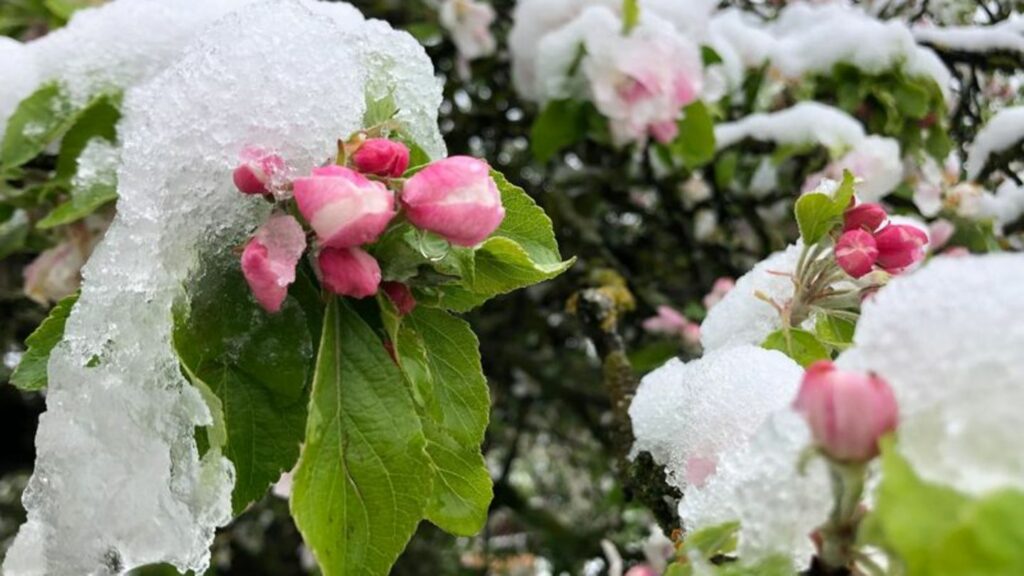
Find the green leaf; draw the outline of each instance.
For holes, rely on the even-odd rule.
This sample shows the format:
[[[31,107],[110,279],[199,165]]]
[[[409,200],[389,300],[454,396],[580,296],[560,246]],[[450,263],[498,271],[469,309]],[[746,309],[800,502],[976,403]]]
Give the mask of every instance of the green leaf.
[[[66,132],[75,122],[82,108],[74,107],[58,84],[48,83],[21,102],[9,120],[0,152],[0,163],[5,171],[24,164],[44,151],[48,145]]]
[[[640,8],[638,0],[623,0],[622,8],[623,28],[623,34],[628,35],[639,22],[640,14]]]
[[[511,184],[499,172],[491,171],[502,195],[502,201],[506,211],[505,219],[496,231],[476,249],[473,268],[473,278],[459,286],[441,286],[441,305],[451,310],[462,311],[476,307],[492,297],[556,277],[572,266],[576,259],[561,260],[551,221],[540,207],[520,188]]]
[[[78,298],[78,292],[66,297],[56,304],[47,317],[26,340],[26,350],[10,379],[11,384],[25,391],[32,391],[44,389],[47,384],[47,368],[50,355],[53,349],[63,338],[66,320]]]
[[[587,111],[585,103],[570,99],[549,102],[544,108],[531,127],[530,143],[535,159],[540,162],[545,162],[561,150],[584,139],[588,128]]]
[[[214,416],[214,425],[208,432],[209,446],[222,449],[235,466],[236,479],[232,500],[234,512],[239,513],[251,502],[260,499],[283,472],[292,468],[298,457],[306,423],[307,387],[312,366],[312,342],[306,316],[296,300],[289,296],[279,313],[268,314],[254,302],[237,263],[224,263],[223,267],[207,266],[207,270],[225,270],[200,274],[187,291],[189,302],[176,305],[174,343],[185,373],[206,399]]]
[[[826,345],[841,351],[849,347],[852,343],[856,324],[850,320],[833,316],[826,313],[821,313],[818,317],[815,324],[814,332],[820,342]]]
[[[927,88],[918,82],[911,79],[907,79],[897,84],[894,91],[894,95],[896,106],[901,113],[909,118],[918,119],[924,118],[929,113],[930,94]]]
[[[854,180],[852,174],[848,171],[844,171],[843,181],[833,195],[817,192],[803,194],[797,201],[795,207],[795,214],[804,244],[809,246],[815,244],[831,232],[834,228],[842,223],[842,217],[854,195]]]
[[[431,467],[425,451],[426,441],[415,406],[399,370],[372,329],[347,303],[332,298],[327,305],[311,394],[305,442],[294,478],[291,508],[297,526],[316,557],[325,576],[356,575],[386,575],[422,519],[431,494]]]
[[[368,128],[382,124],[392,119],[398,112],[398,108],[394,98],[393,93],[390,92],[382,98],[376,99],[367,94],[366,97],[366,109],[363,120],[363,126]]]
[[[0,260],[12,254],[20,251],[24,248],[31,226],[27,213],[23,210],[15,210],[6,221],[0,223]]]
[[[769,334],[761,346],[766,349],[781,351],[802,366],[806,367],[816,361],[831,358],[828,348],[817,339],[814,334],[801,329],[790,328],[778,330]]]
[[[66,224],[85,218],[101,207],[118,198],[116,183],[112,182],[96,182],[89,186],[74,189],[70,199],[54,208],[48,215],[36,223],[39,229],[46,229]]]
[[[704,45],[701,49],[702,62],[705,68],[709,67],[716,64],[720,64],[724,62],[721,56],[715,49],[710,46]]]
[[[98,97],[82,110],[73,126],[69,129],[62,139],[57,163],[56,178],[63,180],[69,180],[77,171],[79,156],[93,138],[100,138],[112,143],[117,139],[116,125],[120,118],[121,94],[111,94]]]
[[[488,387],[482,372],[478,340],[467,323],[443,311],[419,306],[399,321],[389,307],[384,314],[402,369],[420,402],[428,454],[436,474],[432,497],[427,510],[427,518],[441,528],[458,535],[473,535],[483,528],[492,496],[491,479],[479,449],[489,420],[490,403]]]
[[[696,551],[702,558],[709,559],[721,554],[728,554],[734,552],[736,548],[738,533],[740,526],[740,522],[729,522],[708,527],[687,535],[683,543],[683,550],[688,553]]]
[[[698,100],[688,106],[684,110],[684,116],[679,122],[679,137],[670,145],[674,155],[682,160],[686,167],[692,169],[705,165],[714,158],[715,148],[714,124],[710,114],[704,103]]]
[[[904,567],[906,576],[943,576],[1024,574],[1024,492],[1011,489],[995,491],[980,497],[970,497],[947,487],[929,483],[918,477],[890,440],[883,444],[883,476],[876,505],[864,524],[860,535],[862,540],[882,546]]]

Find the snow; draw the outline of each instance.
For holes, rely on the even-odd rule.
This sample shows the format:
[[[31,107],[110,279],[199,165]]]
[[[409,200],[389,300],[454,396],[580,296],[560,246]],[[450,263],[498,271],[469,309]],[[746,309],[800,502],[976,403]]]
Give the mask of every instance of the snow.
[[[72,188],[77,189],[83,189],[100,184],[113,185],[116,181],[116,172],[120,157],[119,149],[116,145],[102,138],[93,138],[87,144],[78,157],[76,172],[72,179]]]
[[[970,147],[965,166],[968,179],[975,180],[979,177],[992,155],[1002,152],[1024,141],[1024,106],[1017,106],[1005,108],[996,113],[984,126],[978,133]]]
[[[766,23],[732,10],[721,11],[711,22],[710,45],[722,56],[733,86],[737,85],[744,68],[756,67],[767,61],[786,78],[797,80],[810,74],[829,73],[838,62],[848,63],[868,73],[881,73],[900,66],[910,74],[928,77],[934,80],[948,100],[951,96],[951,74],[934,52],[917,44],[911,31],[905,24],[897,20],[881,21],[859,9],[838,4],[816,5],[805,3],[791,3],[782,10],[777,20]]]
[[[38,83],[38,72],[34,54],[23,44],[17,41],[0,35],[0,60],[3,64],[3,68],[0,74],[0,142],[2,142],[7,122],[21,101],[35,90]]]
[[[949,49],[969,53],[1014,52],[1024,55],[1024,17],[990,26],[917,26],[912,29],[913,35],[918,42],[945,49]]]
[[[334,155],[337,139],[361,128],[369,66],[387,59],[394,67],[374,71],[373,86],[412,81],[395,95],[410,116],[440,100],[440,88],[427,65],[426,56],[401,34],[372,23],[347,34],[329,18],[314,14],[294,0],[271,0],[226,17],[205,31],[183,56],[147,83],[127,92],[119,134],[122,139],[118,215],[85,269],[81,296],[67,323],[65,339],[50,356],[47,412],[42,415],[36,441],[37,465],[24,498],[28,516],[5,560],[2,572],[8,576],[44,574],[115,574],[143,564],[165,562],[201,573],[207,567],[214,529],[231,519],[232,464],[213,449],[200,459],[194,439],[194,427],[210,424],[211,416],[197,391],[182,378],[171,343],[171,306],[202,257],[227,254],[267,216],[267,204],[236,193],[231,173],[240,150],[250,144],[271,148],[302,172]],[[423,118],[412,118],[421,131],[436,124],[436,110],[428,110]],[[436,148],[441,139],[434,127],[426,140]]]
[[[815,549],[809,535],[827,520],[833,504],[827,468],[821,458],[810,460],[802,474],[797,468],[801,454],[811,443],[808,427],[799,415],[785,407],[770,415],[749,442],[724,454],[720,461],[717,472],[705,486],[688,490],[679,505],[679,513],[684,529],[691,532],[730,521],[741,521],[737,554],[742,562],[753,564],[762,559],[779,554],[792,558],[795,570],[800,571],[807,567]]]
[[[659,463],[666,465],[667,479],[685,492],[692,483],[701,484],[701,468],[713,467],[722,452],[738,447],[749,439],[769,414],[790,404],[795,397],[803,372],[800,366],[782,353],[747,345],[715,351],[685,364],[675,358],[644,378],[629,409],[636,438],[633,454],[646,451]]]
[[[980,201],[979,214],[982,218],[991,219],[999,230],[1024,216],[1024,186],[1021,186],[1010,180],[1006,180],[997,188],[995,193],[985,193]]]
[[[789,108],[777,112],[752,114],[737,121],[719,124],[715,126],[716,145],[719,150],[727,148],[748,138],[780,144],[795,144],[818,143],[834,151],[842,150],[856,145],[865,139],[865,133],[861,124],[851,116],[836,108],[816,102],[801,102]]]
[[[795,244],[783,251],[775,253],[756,265],[751,271],[739,278],[734,288],[710,311],[701,326],[702,342],[705,351],[712,352],[719,349],[745,345],[760,345],[769,334],[782,327],[782,320],[777,310],[754,294],[760,293],[770,298],[781,305],[790,300],[794,293],[793,279],[789,276],[795,271],[802,244]]]
[[[1004,487],[1024,489],[1024,447],[1020,442],[1020,431],[1024,426],[1024,385],[1024,325],[1019,321],[1024,315],[1024,254],[993,254],[981,256],[937,257],[915,273],[897,277],[864,305],[854,338],[855,346],[840,357],[837,364],[846,369],[872,370],[890,382],[900,406],[899,448],[926,480],[946,484],[973,495]]]

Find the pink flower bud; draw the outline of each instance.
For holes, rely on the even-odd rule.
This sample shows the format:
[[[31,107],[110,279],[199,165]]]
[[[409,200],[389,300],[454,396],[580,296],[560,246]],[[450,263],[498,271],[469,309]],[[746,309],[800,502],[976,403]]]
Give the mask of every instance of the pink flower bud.
[[[240,162],[233,174],[234,183],[239,190],[246,194],[266,194],[270,192],[269,188],[274,178],[283,175],[286,169],[285,161],[277,155],[256,147],[247,147],[240,153]]]
[[[318,261],[324,285],[332,292],[339,295],[357,298],[363,298],[374,295],[377,291],[381,280],[381,270],[376,260],[367,252],[359,248],[325,248],[319,253]]]
[[[373,138],[365,141],[352,156],[353,163],[360,172],[385,177],[400,177],[408,167],[410,155],[408,147],[399,142],[381,138]]]
[[[818,361],[808,368],[793,407],[804,416],[807,421],[814,439],[826,454],[838,460],[860,462],[869,460],[877,455],[879,438],[895,430],[898,423],[898,409],[895,397],[889,385],[878,376],[837,370],[831,361]]]
[[[872,203],[863,203],[847,210],[844,215],[844,231],[855,230],[863,230],[873,233],[887,220],[888,216],[884,209],[880,205]]]
[[[311,176],[295,179],[294,184],[294,194],[300,211],[315,231],[322,247],[344,248],[357,246],[375,241],[384,230],[395,214],[394,194],[381,183],[371,181],[353,170],[333,165],[314,169]]]
[[[410,313],[417,305],[416,301],[411,291],[407,285],[399,282],[383,282],[382,288],[397,309],[400,315],[405,315]]]
[[[929,248],[935,252],[947,244],[956,232],[956,228],[954,224],[948,220],[940,218],[932,222],[929,226],[929,233],[930,239]]]
[[[878,251],[877,264],[889,272],[897,273],[902,271],[923,259],[924,255],[924,248],[928,243],[927,233],[915,226],[903,224],[891,224],[883,229],[874,236]]]
[[[294,282],[296,266],[306,246],[305,234],[300,224],[292,216],[284,214],[275,214],[260,228],[244,248],[241,260],[242,272],[256,299],[269,312],[279,311],[286,296],[288,286]]]
[[[727,277],[719,277],[714,283],[711,290],[703,299],[703,303],[706,309],[709,310],[719,303],[735,286],[734,279]]]
[[[834,251],[838,265],[853,278],[860,278],[871,271],[879,255],[875,239],[869,232],[861,229],[852,229],[843,233],[837,241]]]
[[[455,245],[472,246],[481,242],[499,226],[505,215],[500,193],[490,174],[490,169],[486,162],[467,156],[453,156],[430,165],[414,175],[405,185],[401,198],[409,219],[417,227],[437,233]]]
[[[658,571],[646,564],[641,564],[631,567],[625,574],[625,576],[659,576]]]

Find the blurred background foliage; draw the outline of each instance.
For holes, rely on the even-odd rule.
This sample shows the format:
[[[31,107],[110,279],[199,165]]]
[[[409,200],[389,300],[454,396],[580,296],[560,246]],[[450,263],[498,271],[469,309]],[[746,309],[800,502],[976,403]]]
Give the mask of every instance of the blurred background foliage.
[[[555,281],[497,299],[468,316],[479,337],[493,405],[484,451],[496,488],[486,529],[474,538],[454,538],[424,523],[392,572],[397,575],[602,573],[606,566],[601,541],[610,540],[629,563],[643,559],[642,545],[660,512],[665,524],[672,508],[658,489],[657,470],[624,470],[617,466],[630,442],[617,404],[630,381],[628,360],[639,375],[673,356],[699,354],[681,342],[645,333],[639,324],[661,305],[671,305],[696,322],[704,316],[701,300],[719,277],[736,277],[798,236],[788,212],[803,180],[829,161],[824,149],[779,149],[772,145],[748,143],[719,152],[710,160],[698,182],[686,168],[664,171],[641,152],[613,150],[589,141],[575,144],[543,163],[536,160],[528,142],[538,110],[514,94],[505,39],[510,28],[514,0],[494,0],[498,54],[463,67],[438,22],[435,2],[427,0],[353,0],[364,13],[411,32],[424,44],[446,86],[440,122],[450,153],[484,157],[534,197],[552,217],[563,255],[579,257],[576,267]],[[756,111],[779,109],[804,98],[828,101],[857,114],[872,132],[893,135],[905,145],[930,146],[916,119],[910,125],[885,120],[887,95],[903,78],[862,78],[853,70],[796,85],[776,86],[764,71],[752,74],[743,88],[745,96],[711,112],[718,121],[735,119]],[[270,495],[217,535],[211,575],[301,575],[313,569],[282,499]],[[32,468],[35,426],[44,398],[0,384],[0,429],[5,447],[0,458],[0,550],[5,549],[24,515],[18,499]],[[22,271],[38,250],[27,249],[0,260],[0,379],[5,382],[21,353],[25,339],[44,317],[48,309],[23,296]],[[62,24],[84,0],[4,0],[0,7],[0,33],[26,41]],[[944,147],[968,141],[985,117],[968,100],[939,135],[951,137]],[[765,157],[776,163],[780,181],[772,192],[750,194],[751,180]],[[722,2],[770,16],[782,3],[738,0]],[[914,18],[922,3],[893,1],[890,13]],[[963,74],[998,74],[970,61],[957,69]],[[607,372],[602,361],[617,354],[620,363]],[[909,199],[897,196],[891,202],[909,209]],[[636,494],[637,486],[655,486],[651,494]],[[174,574],[173,569],[153,568],[144,572]],[[851,85],[864,92],[850,96]]]

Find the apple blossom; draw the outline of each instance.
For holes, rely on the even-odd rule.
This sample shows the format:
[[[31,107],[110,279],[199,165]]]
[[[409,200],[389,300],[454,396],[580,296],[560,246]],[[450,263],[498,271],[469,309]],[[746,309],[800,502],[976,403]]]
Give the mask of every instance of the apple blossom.
[[[385,177],[400,177],[408,168],[410,156],[410,152],[407,146],[399,142],[382,138],[372,138],[363,142],[352,156],[353,163],[359,172]]]
[[[710,292],[704,296],[703,301],[705,309],[710,310],[722,300],[735,286],[735,280],[728,277],[719,277],[714,283]]]
[[[351,169],[333,165],[312,170],[312,176],[294,179],[294,194],[299,209],[316,233],[322,246],[337,248],[357,246],[375,241],[384,230],[395,214],[394,194],[382,183],[369,180]]]
[[[419,171],[407,181],[401,195],[401,202],[409,219],[415,226],[438,234],[454,244],[465,246],[477,245],[498,228],[505,215],[500,192],[490,173],[490,168],[486,162],[467,156],[453,156],[434,163]]]
[[[439,10],[439,19],[442,26],[449,32],[461,58],[468,61],[491,55],[495,52],[497,44],[496,40],[490,29],[496,17],[493,7],[488,4],[474,0],[445,0]]]
[[[843,233],[837,241],[834,251],[838,265],[853,278],[860,278],[871,271],[878,257],[879,252],[874,237],[867,231],[860,229],[853,229]]]
[[[74,241],[68,240],[42,252],[23,270],[24,282],[23,290],[26,296],[43,305],[48,305],[76,292],[80,283],[80,271],[86,260],[86,256]]]
[[[381,286],[385,293],[394,305],[401,316],[408,314],[416,307],[417,303],[409,287],[405,284],[398,282],[384,282]]]
[[[874,239],[878,250],[877,264],[888,272],[897,273],[902,271],[921,261],[924,257],[924,249],[928,244],[928,235],[916,226],[905,224],[891,224],[875,234]]]
[[[266,194],[270,192],[275,178],[284,174],[286,167],[284,160],[278,155],[257,147],[245,147],[239,157],[239,164],[234,171],[233,176],[234,183],[239,190],[246,194]]]
[[[244,248],[241,259],[242,272],[256,299],[263,308],[270,312],[279,311],[286,296],[288,287],[295,279],[296,266],[306,246],[305,234],[301,226],[294,217],[284,214],[275,214],[260,228]]]
[[[862,230],[872,233],[879,229],[887,220],[888,216],[884,208],[878,204],[874,203],[861,203],[847,210],[844,215],[844,231],[855,230]]]
[[[322,249],[318,257],[318,261],[324,285],[332,292],[339,295],[357,298],[363,298],[374,295],[377,291],[381,281],[381,271],[378,263],[370,254],[359,248],[335,248],[330,247]]]
[[[588,55],[583,64],[583,70],[588,82],[593,103],[608,120],[613,141],[618,145],[643,141],[650,135],[660,142],[666,143],[675,139],[678,134],[678,123],[684,107],[697,99],[703,84],[702,68],[699,49],[691,40],[679,34],[666,22],[652,18],[644,20],[628,34],[604,38],[599,42],[587,42]]]
[[[807,421],[815,441],[827,455],[841,461],[863,462],[869,460],[878,454],[880,437],[895,430],[898,422],[898,407],[892,390],[885,380],[875,375],[837,370],[832,361],[817,361],[808,368],[793,408],[801,413]]]

